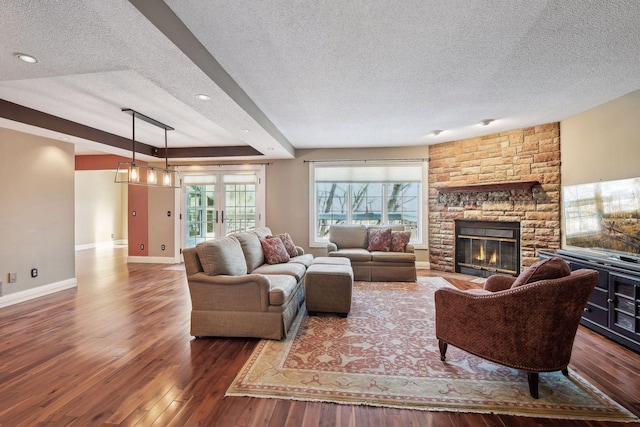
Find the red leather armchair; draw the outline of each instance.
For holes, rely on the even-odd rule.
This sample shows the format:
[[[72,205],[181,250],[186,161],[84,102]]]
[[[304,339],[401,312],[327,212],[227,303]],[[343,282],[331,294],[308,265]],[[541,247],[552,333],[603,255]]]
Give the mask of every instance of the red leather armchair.
[[[598,278],[598,272],[583,269],[575,271],[564,277],[538,281],[511,288],[517,278],[502,276],[492,276],[487,280],[484,290],[463,291],[449,288],[440,289],[435,293],[436,331],[442,360],[444,362],[448,344],[477,356],[527,373],[531,396],[538,399],[538,373],[543,372],[561,371],[568,376],[567,366],[570,360],[574,340],[581,317]]]

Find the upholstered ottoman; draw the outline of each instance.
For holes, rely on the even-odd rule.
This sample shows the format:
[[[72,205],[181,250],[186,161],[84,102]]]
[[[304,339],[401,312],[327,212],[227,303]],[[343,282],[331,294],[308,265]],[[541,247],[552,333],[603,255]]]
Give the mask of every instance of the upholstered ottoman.
[[[313,260],[312,264],[318,264],[341,265],[345,265],[350,267],[351,266],[351,262],[349,258],[343,257],[315,257]]]
[[[311,314],[318,312],[336,313],[344,317],[348,315],[351,307],[353,280],[353,271],[350,265],[350,261],[345,258],[338,258],[320,257],[314,259],[313,263],[307,270],[304,281],[305,285],[305,295],[307,311]]]

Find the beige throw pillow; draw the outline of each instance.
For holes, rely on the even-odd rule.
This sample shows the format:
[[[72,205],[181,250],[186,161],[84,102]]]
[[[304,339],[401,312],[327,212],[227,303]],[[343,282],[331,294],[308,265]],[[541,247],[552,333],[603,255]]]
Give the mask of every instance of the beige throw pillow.
[[[243,252],[240,243],[235,237],[229,236],[218,238],[201,243],[196,246],[196,250],[205,273],[209,275],[224,275],[237,276],[247,274],[247,267]]]

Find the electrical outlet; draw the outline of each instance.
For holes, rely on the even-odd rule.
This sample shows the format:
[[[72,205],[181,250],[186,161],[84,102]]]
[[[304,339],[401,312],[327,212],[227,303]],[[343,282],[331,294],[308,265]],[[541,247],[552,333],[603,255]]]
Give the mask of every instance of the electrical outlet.
[[[8,283],[15,283],[17,280],[17,273],[15,272],[11,273],[9,273],[8,278]]]
[[[32,270],[31,268],[31,276],[32,278],[36,278],[38,275],[38,270],[37,268],[33,268]]]

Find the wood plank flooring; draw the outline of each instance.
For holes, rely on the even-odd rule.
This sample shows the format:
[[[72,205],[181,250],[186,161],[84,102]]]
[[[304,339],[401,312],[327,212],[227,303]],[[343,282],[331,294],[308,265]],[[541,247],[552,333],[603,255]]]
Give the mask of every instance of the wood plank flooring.
[[[224,398],[225,391],[256,345],[257,339],[193,339],[189,334],[189,296],[184,272],[164,265],[126,264],[126,248],[78,251],[76,264],[78,287],[24,303],[0,309],[0,426],[186,426],[350,426],[609,426],[617,423],[605,423],[443,412],[429,412],[320,403],[236,397]],[[640,356],[604,338],[581,327],[578,333],[570,367],[635,413],[640,415]],[[478,287],[465,276],[420,270],[420,276],[442,276],[460,288]]]

